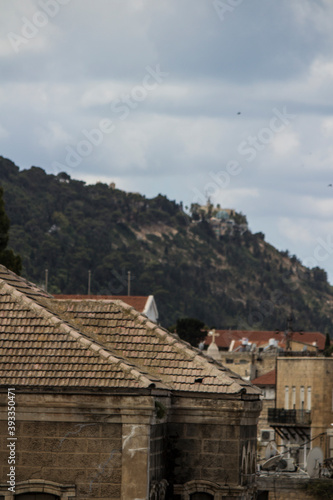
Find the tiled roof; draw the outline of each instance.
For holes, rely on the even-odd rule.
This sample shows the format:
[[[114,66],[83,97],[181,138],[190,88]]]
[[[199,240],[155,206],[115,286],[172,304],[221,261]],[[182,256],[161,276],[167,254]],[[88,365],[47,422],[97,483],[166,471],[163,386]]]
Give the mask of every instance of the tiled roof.
[[[261,376],[256,378],[257,379],[252,380],[252,384],[260,386],[275,385],[276,385],[276,371],[275,369]]]
[[[88,300],[86,299],[93,300],[121,300],[135,309],[140,312],[144,311],[148,298],[148,296],[120,296],[114,295],[116,296],[110,295],[54,295],[54,298],[58,299],[77,300]]]
[[[31,293],[29,284],[22,286],[20,280],[18,288],[13,287],[13,277],[8,272],[9,285],[4,281],[5,273],[2,268],[2,278],[0,282],[0,380],[1,385],[20,387],[19,386],[114,388],[144,388],[151,387],[153,383],[158,387],[166,387],[155,378],[144,373],[138,368],[128,364],[122,358],[107,350],[101,345],[71,326],[18,289],[27,289],[29,296]],[[34,297],[39,299],[44,295],[32,288]]]
[[[221,348],[228,349],[232,340],[240,340],[243,338],[247,338],[252,343],[259,343],[268,342],[270,338],[277,339],[279,342],[284,340],[284,334],[281,332],[276,333],[275,331],[257,331],[235,330],[215,330],[220,335],[215,338],[216,345]],[[319,350],[324,350],[325,342],[325,335],[319,332],[306,332],[302,333],[296,332],[293,335],[293,340],[307,344],[313,344],[315,341]],[[211,344],[212,337],[207,336],[205,340],[206,345]]]
[[[30,282],[10,271],[4,266],[0,264],[0,281],[5,280],[7,284],[11,285],[29,297],[34,298],[42,296],[47,297],[51,297],[45,290]]]
[[[242,394],[259,395],[260,391],[255,387],[201,352],[152,322],[128,305],[118,300],[62,300],[50,298],[45,292],[1,267],[0,290],[0,385],[7,386],[57,387],[131,389],[148,388],[152,387],[185,392],[241,396]]]
[[[169,387],[174,390],[207,393],[235,394],[243,391],[248,393],[259,394],[258,390],[235,374],[210,358],[208,358],[199,351],[149,320],[129,306],[120,301],[72,300],[54,300],[45,301],[58,314],[120,356],[161,379]]]

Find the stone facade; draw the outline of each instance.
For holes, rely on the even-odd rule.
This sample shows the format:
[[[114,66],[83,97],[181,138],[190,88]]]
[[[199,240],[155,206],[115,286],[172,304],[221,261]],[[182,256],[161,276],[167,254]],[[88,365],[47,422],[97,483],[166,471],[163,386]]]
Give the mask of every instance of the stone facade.
[[[237,485],[247,486],[248,493],[243,492],[244,499],[251,498],[251,493],[255,488],[256,448],[256,427],[257,413],[260,409],[260,403],[253,407],[253,401],[245,401],[241,402],[204,399],[200,401],[193,401],[191,407],[182,399],[178,398],[174,403],[174,408],[170,416],[168,428],[170,454],[173,459],[173,468],[172,481],[174,485],[174,499],[189,500],[189,493],[194,483],[197,487],[201,484],[201,492],[207,488],[216,496],[212,498],[225,498],[226,493],[231,498],[239,498],[239,492]]]
[[[247,352],[231,352],[219,351],[219,358],[221,362],[234,371],[242,377],[248,380],[251,380],[260,376],[276,368],[276,360],[277,356],[276,352],[272,353],[260,353],[262,354]]]
[[[76,488],[76,494],[69,498],[84,498],[98,500],[114,500],[135,498],[140,492],[140,498],[146,498],[149,489],[147,469],[150,444],[150,429],[154,427],[155,409],[152,397],[118,397],[101,395],[57,394],[29,394],[17,393],[16,400],[17,407],[16,424],[16,482],[23,484],[34,478]],[[9,468],[7,464],[8,452],[5,445],[8,437],[7,424],[2,406],[0,426],[2,447],[1,458],[1,477],[5,478]],[[6,488],[2,487],[1,493],[5,493]]]
[[[246,399],[242,401],[232,400],[184,398],[155,398],[151,396],[125,396],[74,394],[31,394],[17,392],[17,413],[16,480],[22,491],[38,491],[34,482],[30,488],[30,481],[37,479],[44,489],[51,484],[61,500],[87,499],[91,500],[170,499],[188,500],[191,493],[211,491],[214,499],[239,498],[250,500],[255,489],[256,451],[256,424],[261,403]],[[0,429],[1,441],[1,477],[5,478],[8,471],[6,446],[8,433],[2,397]],[[0,492],[8,500],[13,500],[3,480]]]
[[[302,411],[310,416],[311,424],[310,428],[311,436],[311,448],[317,446],[321,447],[324,453],[324,458],[330,458],[330,443],[328,438],[331,431],[331,424],[333,421],[333,358],[320,357],[310,358],[306,357],[292,358],[278,358],[277,369],[277,384],[276,407],[279,408]]]

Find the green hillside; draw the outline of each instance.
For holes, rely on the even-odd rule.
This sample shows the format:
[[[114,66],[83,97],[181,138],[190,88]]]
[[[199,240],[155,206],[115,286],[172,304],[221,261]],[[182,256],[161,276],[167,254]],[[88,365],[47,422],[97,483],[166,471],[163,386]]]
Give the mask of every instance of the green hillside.
[[[68,174],[48,175],[43,169],[35,167],[22,171],[10,161],[0,157],[0,183],[4,191],[5,208],[11,222],[9,246],[22,257],[22,276],[42,285],[48,268],[48,290],[52,293],[87,294],[88,273],[91,269],[91,294],[127,295],[127,272],[131,271],[131,295],[154,295],[159,309],[161,323],[168,327],[181,317],[195,317],[216,328],[285,329],[287,315],[292,311],[295,317],[294,328],[308,330],[333,331],[332,324],[333,293],[325,272],[318,268],[310,270],[303,267],[295,256],[290,257],[288,252],[280,252],[265,242],[263,233],[252,234],[249,230],[243,233],[236,231],[217,239],[209,223],[196,213],[191,217],[184,213],[181,205],[160,195],[150,200],[137,193],[127,193],[102,183],[91,185],[70,178]],[[246,217],[236,214],[242,223]]]

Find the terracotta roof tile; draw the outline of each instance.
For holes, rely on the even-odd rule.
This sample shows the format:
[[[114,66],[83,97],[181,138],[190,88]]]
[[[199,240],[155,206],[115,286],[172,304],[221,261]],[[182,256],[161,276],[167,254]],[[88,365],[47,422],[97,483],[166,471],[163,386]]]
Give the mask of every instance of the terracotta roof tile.
[[[0,375],[1,385],[30,386],[38,385],[64,387],[122,387],[126,388],[147,387],[158,381],[140,372],[140,368],[134,368],[126,363],[120,356],[109,351],[102,345],[78,331],[34,300],[46,296],[17,279],[13,278],[12,274],[8,273],[9,285],[4,278],[5,273],[1,265],[0,294]],[[10,302],[13,313],[8,319],[5,306]],[[18,282],[18,289],[14,288]]]
[[[53,297],[57,299],[74,300],[95,300],[99,301],[104,300],[120,300],[129,306],[135,309],[140,312],[144,311],[148,298],[148,296],[128,296],[106,295],[62,295],[60,294]]]
[[[85,332],[107,348],[140,367],[148,370],[151,376],[155,374],[160,377],[166,385],[174,390],[234,394],[244,391],[255,394],[261,393],[248,382],[244,382],[238,375],[234,374],[218,363],[206,357],[199,351],[150,321],[142,315],[120,301],[98,301],[89,299],[77,300],[55,300],[43,300],[47,306],[72,324],[78,329]],[[194,381],[198,378],[202,378],[202,384]],[[100,320],[101,314],[103,311],[103,320]]]
[[[261,386],[268,385],[276,385],[276,370],[273,370],[261,376],[256,378],[257,379],[252,380],[252,383],[255,385]]]

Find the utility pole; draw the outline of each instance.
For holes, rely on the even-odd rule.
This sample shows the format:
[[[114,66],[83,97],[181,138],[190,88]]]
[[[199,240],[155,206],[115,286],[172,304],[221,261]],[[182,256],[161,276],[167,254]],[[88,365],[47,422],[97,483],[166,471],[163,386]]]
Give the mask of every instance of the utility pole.
[[[88,273],[88,296],[90,296],[91,292],[91,270],[89,270]]]
[[[130,296],[130,291],[131,293],[130,287],[131,275],[131,271],[128,271],[128,291],[127,295]]]
[[[47,293],[48,285],[48,269],[45,269],[45,290]]]

